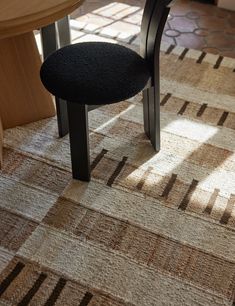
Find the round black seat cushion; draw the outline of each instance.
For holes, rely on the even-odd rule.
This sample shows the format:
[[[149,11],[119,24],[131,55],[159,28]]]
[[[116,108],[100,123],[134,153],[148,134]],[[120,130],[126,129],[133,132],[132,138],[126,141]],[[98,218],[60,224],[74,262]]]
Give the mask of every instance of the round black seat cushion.
[[[49,92],[56,96],[68,101],[91,105],[108,104],[118,102],[133,96],[142,90],[145,86],[150,76],[147,64],[145,60],[135,52],[123,46],[115,44],[102,42],[86,42],[67,46],[60,49],[53,53],[46,59],[41,68],[40,74],[42,82]]]

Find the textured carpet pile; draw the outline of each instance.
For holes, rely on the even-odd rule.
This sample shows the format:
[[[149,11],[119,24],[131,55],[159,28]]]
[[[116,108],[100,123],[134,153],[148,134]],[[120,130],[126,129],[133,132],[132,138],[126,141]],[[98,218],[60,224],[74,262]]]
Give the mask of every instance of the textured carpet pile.
[[[109,306],[134,305],[142,306],[195,305],[211,306],[232,305],[235,291],[235,75],[235,60],[163,44],[161,56],[161,150],[157,155],[153,150],[143,131],[143,121],[141,95],[118,104],[102,107],[89,113],[92,172],[92,179],[90,184],[71,180],[68,136],[62,139],[57,136],[56,117],[5,131],[4,162],[0,175],[0,306],[12,305]]]

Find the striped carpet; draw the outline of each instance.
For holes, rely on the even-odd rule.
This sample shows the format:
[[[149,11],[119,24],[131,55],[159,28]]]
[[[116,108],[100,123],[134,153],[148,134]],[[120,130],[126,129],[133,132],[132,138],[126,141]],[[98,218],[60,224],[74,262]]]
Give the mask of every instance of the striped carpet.
[[[105,106],[89,113],[92,166],[92,179],[89,184],[71,180],[68,136],[58,140],[55,117],[5,131],[4,162],[0,178],[0,306],[12,305],[111,306],[131,305],[146,306],[170,305],[205,306],[233,305],[235,285],[235,71],[235,60],[201,52],[163,44],[161,55],[161,151],[156,155],[143,132],[141,95],[115,105]]]

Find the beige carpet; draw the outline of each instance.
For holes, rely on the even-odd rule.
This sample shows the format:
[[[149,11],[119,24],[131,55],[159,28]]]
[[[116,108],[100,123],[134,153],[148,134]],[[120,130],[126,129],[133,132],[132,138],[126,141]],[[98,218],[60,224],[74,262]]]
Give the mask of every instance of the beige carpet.
[[[71,180],[68,137],[57,139],[56,118],[46,120],[5,131],[4,165],[0,177],[0,306],[14,305],[109,306],[134,305],[143,306],[173,305],[202,306],[232,305],[235,286],[235,66],[235,60],[163,44],[161,57],[161,136],[162,150],[156,155],[143,131],[141,95],[122,103],[97,109],[89,114],[91,131],[92,180],[89,184]]]

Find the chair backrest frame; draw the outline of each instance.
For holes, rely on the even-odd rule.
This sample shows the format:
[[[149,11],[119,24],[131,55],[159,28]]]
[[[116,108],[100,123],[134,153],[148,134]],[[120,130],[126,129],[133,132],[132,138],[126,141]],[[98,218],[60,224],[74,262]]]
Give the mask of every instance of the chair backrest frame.
[[[146,0],[146,2],[143,14],[141,26],[141,34],[140,52],[143,58],[147,60],[151,74],[151,84],[152,86],[156,85],[159,81],[159,60],[160,48],[161,40],[165,24],[170,10],[170,6],[174,0]]]

